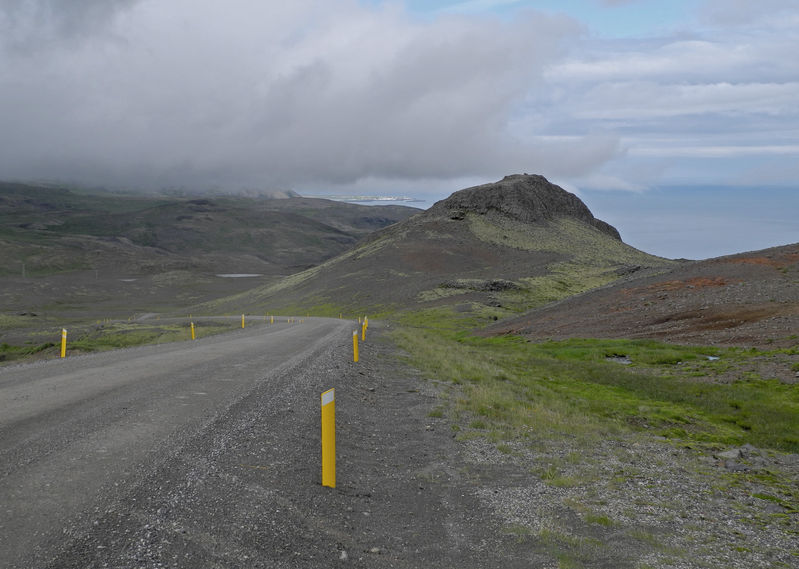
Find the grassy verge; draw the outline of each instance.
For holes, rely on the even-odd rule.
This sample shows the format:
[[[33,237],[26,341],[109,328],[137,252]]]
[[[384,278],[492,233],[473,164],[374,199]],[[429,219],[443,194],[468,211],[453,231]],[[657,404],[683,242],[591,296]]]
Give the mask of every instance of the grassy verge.
[[[497,441],[531,437],[575,437],[587,441],[621,432],[639,431],[689,444],[740,445],[748,443],[758,447],[799,453],[799,385],[742,374],[738,381],[716,382],[713,377],[753,358],[786,353],[750,350],[677,346],[650,341],[614,340],[571,340],[559,342],[531,343],[519,337],[479,338],[463,332],[465,325],[476,324],[481,318],[461,319],[444,309],[409,314],[400,318],[401,326],[393,335],[400,346],[410,354],[414,365],[435,377],[461,386],[462,397],[457,401],[455,412],[466,412],[474,429]]]
[[[102,351],[153,344],[190,340],[190,323],[187,321],[158,323],[114,322],[101,325],[85,326],[74,325],[69,328],[67,348],[68,354]],[[31,340],[24,345],[0,344],[0,362],[19,361],[34,358],[51,358],[58,357],[60,353],[60,329],[35,333],[39,337],[49,337],[56,340],[41,343]],[[196,320],[195,325],[195,335],[197,339],[240,328],[240,321],[233,320]]]
[[[19,346],[20,345],[13,345],[3,342],[0,346],[0,362],[22,360],[52,349],[56,345],[51,342]]]
[[[190,340],[190,322],[184,322],[180,323],[146,324],[130,323],[114,323],[84,334],[75,340],[68,343],[68,350],[75,351],[90,352],[131,347],[150,344],[157,344]],[[200,338],[240,328],[240,322],[228,320],[195,322],[195,338]]]

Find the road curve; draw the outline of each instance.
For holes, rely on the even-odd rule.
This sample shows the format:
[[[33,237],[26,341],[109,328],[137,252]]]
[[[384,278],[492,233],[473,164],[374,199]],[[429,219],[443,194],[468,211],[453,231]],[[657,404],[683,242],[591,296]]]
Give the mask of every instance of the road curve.
[[[332,343],[351,333],[352,323],[334,319],[310,318],[299,324],[255,325],[242,330],[201,340],[115,351],[11,367],[0,368],[0,567],[25,567],[46,563],[96,512],[110,508],[115,495],[137,484],[141,477],[174,454],[186,440],[196,436],[250,392],[266,384],[278,394],[290,386],[289,369],[299,366]]]

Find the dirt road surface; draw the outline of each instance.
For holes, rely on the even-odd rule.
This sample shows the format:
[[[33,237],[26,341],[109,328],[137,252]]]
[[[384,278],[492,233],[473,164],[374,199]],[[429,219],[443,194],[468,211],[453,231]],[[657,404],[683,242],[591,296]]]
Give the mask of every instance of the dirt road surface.
[[[13,568],[300,567],[354,566],[358,567],[491,566],[500,550],[507,566],[526,566],[535,559],[482,515],[483,510],[456,469],[458,446],[443,423],[426,415],[435,404],[435,392],[423,393],[414,377],[385,377],[377,338],[362,345],[361,363],[351,362],[351,321],[309,318],[301,324],[254,327],[197,341],[116,351],[0,369],[0,566]],[[332,386],[337,389],[337,489],[322,488],[320,471],[319,394]]]
[[[345,323],[332,320],[319,320],[301,325],[262,327],[198,341],[120,351],[3,369],[0,373],[0,424],[2,477],[0,495],[3,511],[0,534],[0,565],[39,566],[64,544],[96,523],[98,514],[114,508],[114,502],[140,483],[192,438],[213,428],[214,421],[228,413],[235,404],[258,388],[272,387],[282,396],[291,389],[289,373],[344,331]]]

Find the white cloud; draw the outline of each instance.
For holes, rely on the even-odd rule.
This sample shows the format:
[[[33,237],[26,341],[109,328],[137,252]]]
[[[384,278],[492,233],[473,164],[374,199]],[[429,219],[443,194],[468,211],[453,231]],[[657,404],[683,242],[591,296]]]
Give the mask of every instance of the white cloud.
[[[799,46],[799,37],[785,37],[781,35],[773,38],[767,37],[760,38],[727,36],[712,39],[668,40],[640,42],[633,40],[615,40],[600,50],[580,53],[581,57],[553,65],[546,72],[547,80],[572,84],[638,80],[656,80],[660,82],[750,82],[767,78],[772,81],[792,81],[799,75],[799,60],[786,55]]]
[[[592,132],[618,135],[622,151],[617,157],[571,182],[586,188],[628,188],[633,190],[677,183],[738,184],[750,172],[767,173],[770,183],[795,184],[795,177],[780,178],[773,172],[791,172],[790,163],[796,160],[799,88],[799,60],[792,55],[799,52],[799,26],[786,26],[786,22],[799,22],[799,5],[795,2],[730,2],[730,15],[719,17],[716,9],[729,6],[727,1],[705,4],[703,26],[694,25],[689,15],[668,37],[628,38],[587,38],[575,44],[568,58],[553,63],[544,74],[548,90],[539,90],[528,101],[527,113],[517,121],[550,136]],[[767,168],[758,166],[766,158],[774,161]]]
[[[680,157],[696,158],[700,157],[713,158],[731,158],[758,155],[775,155],[779,156],[790,155],[799,156],[799,144],[792,145],[735,145],[717,146],[711,145],[689,146],[670,146],[650,147],[642,146],[629,149],[629,154],[635,156]]]
[[[574,116],[586,118],[639,120],[657,117],[662,118],[685,115],[700,115],[716,113],[731,115],[760,114],[796,114],[796,102],[799,98],[799,82],[779,84],[732,84],[728,83],[708,84],[661,84],[654,82],[628,82],[604,83],[591,88],[580,97],[580,104],[575,106]]]

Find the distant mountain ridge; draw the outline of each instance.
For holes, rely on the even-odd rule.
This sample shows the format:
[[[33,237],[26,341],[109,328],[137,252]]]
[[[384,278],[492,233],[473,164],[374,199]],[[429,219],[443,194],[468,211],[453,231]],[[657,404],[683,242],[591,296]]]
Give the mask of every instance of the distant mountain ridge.
[[[317,264],[345,250],[370,232],[409,217],[420,210],[403,206],[361,206],[318,199],[285,196],[279,199],[234,196],[196,197],[108,193],[0,182],[0,237],[19,262],[27,262],[29,272],[42,274],[80,267],[94,269],[120,265],[112,250],[113,244],[124,240],[130,254],[136,246],[140,248],[140,260],[125,254],[128,273],[148,272],[149,257],[161,257],[160,264],[193,265],[206,271],[263,272],[283,274]],[[51,262],[54,252],[64,247],[64,262]],[[217,267],[219,253],[227,255],[229,267]],[[47,251],[37,250],[36,244],[47,244]],[[97,248],[97,240],[104,241],[108,248]]]
[[[216,274],[262,274],[256,282],[271,281],[316,265],[347,250],[371,232],[418,213],[418,209],[399,205],[367,206],[301,197],[274,198],[233,196],[186,196],[113,193],[0,181],[0,312],[40,310],[41,305],[85,307],[90,300],[97,306],[99,297],[121,308],[125,302],[142,307],[167,306],[176,307],[237,292],[254,285],[253,280],[216,278]]]

